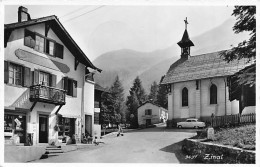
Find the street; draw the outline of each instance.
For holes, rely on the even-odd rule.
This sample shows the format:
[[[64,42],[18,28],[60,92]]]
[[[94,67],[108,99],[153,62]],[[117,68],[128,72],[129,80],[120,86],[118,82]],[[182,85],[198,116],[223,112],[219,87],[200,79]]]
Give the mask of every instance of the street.
[[[194,136],[196,131],[192,129],[167,129],[163,126],[160,127],[150,128],[139,130],[135,130],[124,133],[124,136],[116,137],[116,135],[110,135],[101,140],[106,144],[100,144],[97,146],[92,146],[89,148],[65,153],[59,156],[52,157],[31,162],[33,163],[196,163],[192,160],[186,159],[186,155],[182,153],[181,148],[181,141],[186,138]]]

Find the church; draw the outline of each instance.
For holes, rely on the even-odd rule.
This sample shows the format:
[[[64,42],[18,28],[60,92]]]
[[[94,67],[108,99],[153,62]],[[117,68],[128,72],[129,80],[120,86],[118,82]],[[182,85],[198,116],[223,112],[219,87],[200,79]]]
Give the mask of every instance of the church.
[[[179,59],[171,65],[161,84],[167,85],[168,93],[168,119],[171,123],[171,126],[184,119],[189,118],[198,118],[201,120],[205,120],[202,118],[209,118],[212,116],[221,116],[242,113],[255,113],[255,99],[252,99],[254,102],[241,109],[241,106],[239,98],[231,98],[231,87],[230,77],[235,76],[233,75],[250,65],[246,59],[234,60],[228,63],[221,55],[222,51],[192,56],[191,55],[190,47],[195,45],[194,44],[189,37],[187,29],[187,18],[185,21],[186,27],[182,39],[178,43],[181,49],[181,54]],[[255,97],[252,93],[250,97]]]

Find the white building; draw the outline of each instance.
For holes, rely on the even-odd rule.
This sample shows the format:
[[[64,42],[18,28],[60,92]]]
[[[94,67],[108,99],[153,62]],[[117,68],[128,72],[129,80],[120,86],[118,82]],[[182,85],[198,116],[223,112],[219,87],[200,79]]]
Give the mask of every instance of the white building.
[[[178,44],[181,48],[181,58],[172,64],[169,69],[161,84],[168,86],[168,103],[169,119],[173,125],[180,120],[187,118],[202,118],[211,117],[212,113],[215,116],[221,116],[235,114],[239,114],[239,101],[234,98],[231,98],[229,93],[231,90],[231,82],[229,77],[248,66],[252,63],[246,63],[247,60],[243,59],[239,60],[240,61],[235,60],[228,63],[221,56],[222,51],[212,53],[208,53],[195,56],[190,56],[190,47],[195,45],[190,39],[186,28],[185,30],[182,39]],[[244,99],[248,99],[248,104],[244,106],[254,106],[252,107],[246,107],[241,109],[247,110],[248,114],[254,112],[255,108],[255,93],[254,88],[247,89],[249,93]]]
[[[4,105],[4,134],[7,144],[12,136],[18,135],[21,143],[25,143],[27,139],[26,137],[28,133],[33,133],[33,144],[46,143],[50,143],[58,139],[65,139],[65,137],[75,135],[77,140],[80,141],[81,134],[86,132],[84,129],[90,129],[89,133],[94,134],[94,81],[85,79],[85,75],[90,73],[86,68],[102,71],[94,66],[65,29],[56,16],[49,16],[36,19],[31,19],[27,9],[23,7],[19,7],[17,23],[6,24],[4,30],[5,34],[4,65],[4,88],[5,92]]]
[[[158,106],[149,102],[147,102],[138,107],[138,125],[144,125],[148,126],[154,124],[163,123],[161,122],[166,122],[168,118],[168,110]]]

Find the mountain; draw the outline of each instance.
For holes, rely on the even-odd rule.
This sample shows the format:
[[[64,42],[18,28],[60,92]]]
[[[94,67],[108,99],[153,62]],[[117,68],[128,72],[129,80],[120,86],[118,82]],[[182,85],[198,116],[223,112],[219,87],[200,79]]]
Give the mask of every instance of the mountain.
[[[98,67],[104,70],[100,73],[95,74],[95,81],[104,87],[110,87],[114,80],[117,74],[118,75],[124,87],[125,91],[125,95],[128,94],[128,91],[132,84],[136,76],[141,76],[145,71],[150,71],[151,67],[159,63],[172,57],[175,53],[175,48],[170,47],[168,48],[151,52],[140,52],[132,50],[126,49],[119,50],[106,53],[98,57],[93,63]]]
[[[159,82],[161,77],[166,74],[171,64],[180,58],[180,49],[177,44],[173,44],[173,45],[167,48],[150,52],[140,52],[128,49],[125,49],[108,52],[99,56],[98,58],[93,61],[95,65],[103,70],[102,73],[95,74],[95,79],[97,83],[104,87],[110,87],[114,80],[117,74],[122,82],[125,91],[125,95],[128,95],[130,87],[131,87],[136,76],[139,76],[145,89],[148,94],[149,92],[150,86],[154,80],[155,81]],[[243,40],[248,38],[248,34],[234,34],[232,27],[234,25],[234,21],[228,20],[221,25],[215,28],[196,37],[191,37],[191,39],[195,45],[195,46],[191,48],[191,56],[201,54],[218,51],[226,49],[230,49],[231,45],[235,45]],[[231,29],[227,29],[228,26]]]

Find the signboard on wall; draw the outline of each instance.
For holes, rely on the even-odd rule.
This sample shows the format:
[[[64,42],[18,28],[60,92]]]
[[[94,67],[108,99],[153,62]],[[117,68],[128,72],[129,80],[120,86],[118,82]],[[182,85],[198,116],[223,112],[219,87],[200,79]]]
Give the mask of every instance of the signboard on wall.
[[[14,121],[16,122],[17,126],[20,126],[21,124],[21,122],[16,118]]]
[[[99,114],[101,113],[97,112],[94,112],[94,124],[99,124]]]

